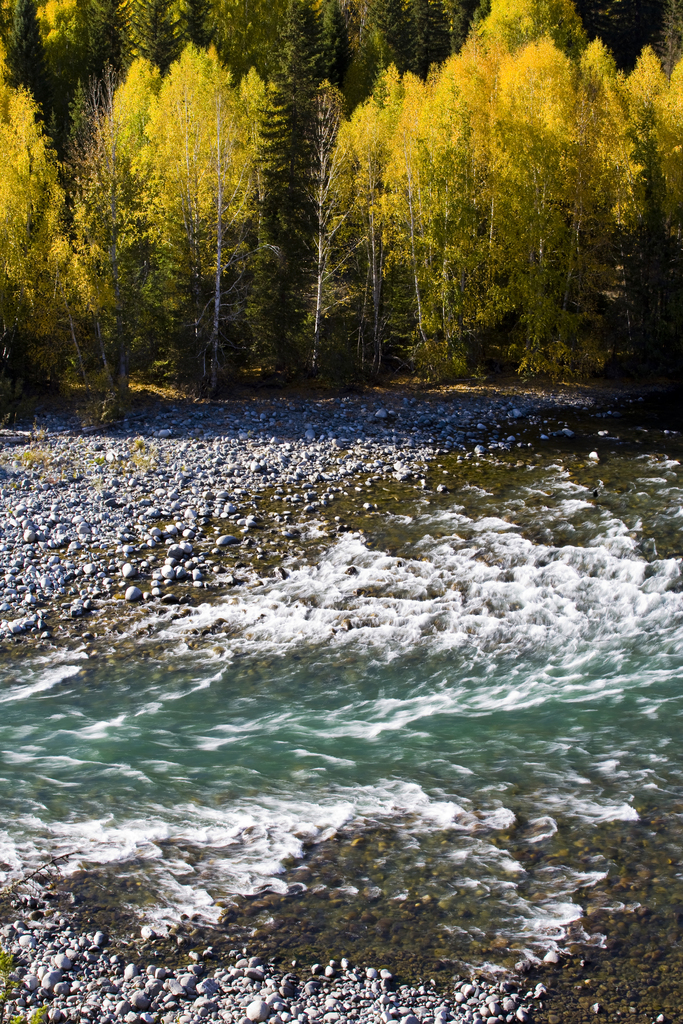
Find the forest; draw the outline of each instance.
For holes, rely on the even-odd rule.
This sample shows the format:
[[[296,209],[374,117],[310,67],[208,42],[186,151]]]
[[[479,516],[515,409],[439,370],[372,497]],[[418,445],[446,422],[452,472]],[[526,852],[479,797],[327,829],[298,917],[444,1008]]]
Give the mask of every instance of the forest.
[[[677,373],[683,363],[683,1],[457,0],[49,0],[4,0],[0,19],[0,414],[33,388],[85,395],[99,419],[117,415],[132,380],[183,387],[210,397],[243,374],[267,381],[313,379],[346,384],[399,372],[442,381],[505,369],[569,380],[607,373]]]

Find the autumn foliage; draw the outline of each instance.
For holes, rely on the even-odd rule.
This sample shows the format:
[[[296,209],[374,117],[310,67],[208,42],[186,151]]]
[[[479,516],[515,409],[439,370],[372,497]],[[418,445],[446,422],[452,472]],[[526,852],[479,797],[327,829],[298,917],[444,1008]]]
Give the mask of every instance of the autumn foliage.
[[[80,97],[68,140],[58,140],[29,89],[0,82],[0,359],[4,375],[76,387],[101,395],[121,393],[130,375],[184,381],[212,393],[241,368],[341,379],[401,368],[433,378],[460,377],[487,366],[514,366],[520,373],[580,378],[616,364],[636,372],[679,368],[683,354],[683,62],[668,75],[654,50],[646,46],[630,73],[624,73],[599,38],[590,42],[570,0],[494,0],[490,14],[475,24],[461,49],[421,78],[390,63],[376,74],[371,94],[353,107],[349,91],[331,84],[317,59],[306,0],[290,0],[289,26],[282,38],[284,56],[265,78],[253,68],[229,67],[215,49],[185,45],[166,71],[133,53],[120,74],[108,67],[72,89]],[[51,14],[54,46],[64,45],[56,9]]]

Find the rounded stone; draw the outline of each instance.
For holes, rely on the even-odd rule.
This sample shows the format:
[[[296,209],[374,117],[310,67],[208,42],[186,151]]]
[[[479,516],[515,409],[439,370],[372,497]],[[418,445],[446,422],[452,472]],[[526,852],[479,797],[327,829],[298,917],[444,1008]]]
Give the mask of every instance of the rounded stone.
[[[141,990],[135,992],[131,998],[131,1005],[136,1009],[140,1011],[148,1010],[151,1004],[151,1001],[145,992]]]
[[[265,1001],[261,999],[255,999],[246,1007],[246,1015],[248,1019],[256,1024],[267,1020],[272,1010]]]
[[[135,602],[141,600],[143,596],[142,592],[137,586],[132,586],[126,589],[125,596],[125,600],[128,602]]]
[[[129,563],[125,563],[122,567],[121,572],[122,576],[126,579],[130,579],[134,578],[137,574],[137,569],[133,565]]]
[[[139,970],[137,965],[131,963],[126,966],[124,973],[124,980],[129,981],[138,976],[139,976]]]
[[[69,971],[72,967],[72,962],[69,957],[62,953],[58,953],[52,958],[52,962],[55,968],[62,971]]]
[[[220,535],[216,541],[216,546],[220,547],[231,546],[229,545],[239,544],[239,539],[232,535]]]
[[[51,991],[62,979],[62,974],[61,970],[53,970],[45,972],[41,980],[41,987],[47,991]]]

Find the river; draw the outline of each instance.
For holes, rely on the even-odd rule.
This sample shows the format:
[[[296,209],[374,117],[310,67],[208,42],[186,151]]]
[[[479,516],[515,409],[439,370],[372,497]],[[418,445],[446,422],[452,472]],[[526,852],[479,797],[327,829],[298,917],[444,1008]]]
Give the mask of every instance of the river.
[[[435,469],[448,493],[386,492],[383,506],[364,528],[331,539],[320,558],[290,560],[287,579],[270,579],[183,618],[170,613],[150,621],[149,635],[104,642],[93,656],[78,648],[5,660],[0,687],[1,796],[0,866],[7,875],[50,854],[74,851],[66,870],[82,866],[152,923],[170,923],[182,913],[228,924],[233,933],[269,948],[363,956],[372,951],[423,963],[507,964],[575,943],[641,959],[663,945],[675,958],[683,914],[683,746],[682,477],[679,438],[635,431],[635,418],[618,425],[623,444],[600,437],[598,464],[587,457],[592,444],[552,439],[539,451],[463,461],[442,454]]]

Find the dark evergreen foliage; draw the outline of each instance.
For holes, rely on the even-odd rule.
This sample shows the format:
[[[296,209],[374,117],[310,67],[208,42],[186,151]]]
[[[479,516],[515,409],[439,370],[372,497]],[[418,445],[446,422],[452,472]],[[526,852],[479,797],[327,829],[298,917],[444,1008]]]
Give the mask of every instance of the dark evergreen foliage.
[[[110,67],[117,76],[125,68],[129,52],[129,10],[127,0],[90,0],[88,24],[88,74],[100,79],[106,66]]]
[[[179,28],[173,12],[173,0],[137,0],[133,18],[135,41],[138,53],[158,68],[162,75],[166,73],[171,64],[178,57],[180,50]]]
[[[69,106],[69,125],[68,148],[72,156],[80,150],[87,136],[89,120],[87,92],[83,85],[82,81],[79,80],[77,88]]]
[[[335,86],[342,88],[351,59],[351,53],[347,25],[340,7],[338,0],[325,0],[322,15],[322,34],[321,45],[323,64],[323,75]]]
[[[681,249],[671,234],[665,209],[666,187],[656,135],[653,110],[645,106],[632,133],[635,161],[641,166],[635,184],[640,194],[641,216],[634,230],[619,232],[614,242],[615,252],[623,266],[623,289],[613,311],[617,316],[615,336],[620,339],[622,352],[631,359],[634,371],[666,366],[677,347],[683,325],[683,310],[681,306]]]
[[[663,16],[662,34],[659,47],[663,68],[669,80],[673,70],[681,57],[683,38],[683,0],[666,0]]]
[[[321,78],[320,35],[318,17],[310,0],[290,0],[279,40],[280,59],[263,119],[261,160],[262,164],[263,196],[260,213],[260,249],[251,304],[251,318],[256,328],[257,344],[271,356],[276,355],[281,366],[294,366],[301,357],[296,346],[307,314],[306,291],[311,272],[310,244],[313,217],[308,186],[311,170],[311,145],[315,92]]]
[[[183,32],[185,40],[191,43],[199,49],[207,49],[212,41],[213,31],[210,0],[185,0],[183,12]]]
[[[412,71],[425,81],[431,66],[440,64],[447,59],[451,52],[451,41],[447,16],[441,0],[412,0],[413,46]]]
[[[661,35],[663,20],[665,0],[607,0],[599,3],[594,0],[576,0],[576,7],[590,39],[599,37],[612,52],[619,67],[625,70],[632,69],[641,50],[647,45],[656,45]]]
[[[487,11],[482,10],[482,0],[449,0],[446,4],[446,12],[450,21],[451,31],[451,48],[454,53],[459,52],[467,37],[474,22],[478,19],[486,16]],[[490,7],[487,0],[483,0],[483,3]]]
[[[401,73],[411,68],[413,61],[413,49],[411,43],[412,24],[409,11],[404,5],[403,0],[375,0],[371,10],[371,20],[373,25],[382,35],[388,47],[391,60]]]
[[[30,91],[41,109],[45,120],[49,120],[51,91],[45,59],[45,55],[38,22],[35,0],[16,0],[7,45],[6,63],[8,83],[15,88],[22,87]]]

